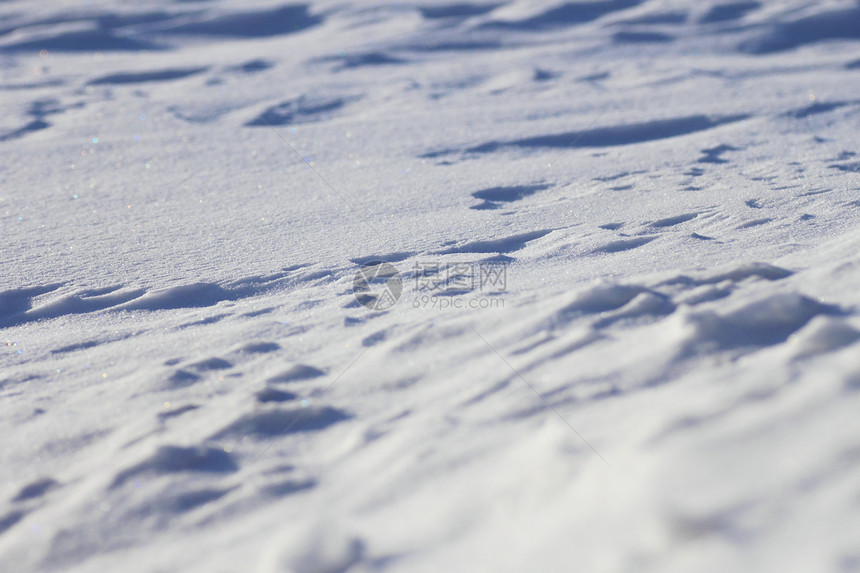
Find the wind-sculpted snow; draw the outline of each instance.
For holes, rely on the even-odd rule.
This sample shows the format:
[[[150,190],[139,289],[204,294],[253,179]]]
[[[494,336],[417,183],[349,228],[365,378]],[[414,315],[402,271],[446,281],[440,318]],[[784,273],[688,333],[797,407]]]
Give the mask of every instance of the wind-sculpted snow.
[[[490,153],[507,147],[536,148],[612,147],[630,145],[668,138],[676,137],[714,128],[720,125],[745,119],[746,116],[739,116],[711,119],[704,116],[695,116],[635,124],[592,129],[579,132],[572,132],[539,136],[507,141],[491,141],[466,149],[470,153]],[[426,157],[435,157],[451,151],[436,151],[422,155]]]
[[[497,239],[481,241],[474,241],[461,245],[449,247],[440,252],[440,254],[450,254],[455,253],[462,254],[485,253],[509,253],[523,249],[529,242],[539,239],[552,231],[551,229],[547,229],[514,235]]]
[[[760,37],[743,44],[742,49],[755,54],[764,54],[792,49],[809,44],[828,41],[846,39],[860,39],[860,7],[854,7],[825,11],[804,17],[787,16],[782,20],[770,26],[770,30]]]
[[[341,109],[347,102],[342,98],[331,99],[322,99],[316,100],[302,96],[294,100],[281,103],[266,110],[258,117],[247,123],[248,126],[273,126],[290,125],[312,121],[317,121],[331,115],[331,113]]]
[[[550,185],[539,184],[534,185],[530,185],[503,187],[496,187],[480,190],[472,193],[472,196],[483,201],[482,203],[472,206],[471,209],[495,209],[500,207],[502,203],[507,203],[517,201],[523,198],[548,188]]]
[[[129,311],[138,310],[153,311],[188,308],[211,307],[227,301],[234,301],[293,286],[307,280],[314,280],[324,277],[329,273],[295,274],[296,269],[288,268],[267,276],[253,276],[221,283],[195,283],[150,290],[126,287],[119,285],[96,289],[84,289],[64,294],[59,293],[70,290],[66,285],[58,284],[0,292],[0,326],[7,326],[68,315],[110,310],[115,311]],[[46,302],[34,306],[34,300],[38,298]],[[45,295],[53,295],[49,300]]]
[[[101,0],[90,2],[0,1],[0,424],[0,570],[81,572],[244,571],[265,573],[445,571],[769,572],[860,571],[858,488],[860,481],[860,151],[857,140],[860,29],[856,2],[792,0],[441,0],[375,1]]]
[[[113,74],[96,78],[89,83],[92,85],[106,85],[145,83],[149,82],[168,81],[189,77],[206,71],[209,68],[203,67],[185,68],[169,69],[136,73],[125,73]]]
[[[580,24],[592,21],[617,11],[633,8],[641,4],[643,0],[610,0],[604,1],[567,2],[547,10],[534,16],[518,20],[508,21],[500,21],[490,22],[491,26],[516,30],[526,30],[533,31]]]
[[[211,472],[216,473],[237,471],[238,467],[229,454],[221,450],[206,448],[183,448],[172,446],[163,446],[148,460],[124,471],[117,475],[112,487],[117,487],[137,475],[148,473],[199,472]]]

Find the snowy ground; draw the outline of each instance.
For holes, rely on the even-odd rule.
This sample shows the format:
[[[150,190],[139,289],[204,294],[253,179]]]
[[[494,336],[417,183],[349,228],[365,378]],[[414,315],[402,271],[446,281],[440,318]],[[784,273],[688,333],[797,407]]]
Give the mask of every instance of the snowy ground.
[[[757,572],[860,572],[860,3],[844,1],[518,0],[455,3],[324,0],[307,5],[233,0],[6,0],[0,3],[0,338],[0,571],[365,573],[370,571]],[[402,276],[400,300],[385,312],[366,309],[354,295],[356,273],[368,261],[388,261]]]

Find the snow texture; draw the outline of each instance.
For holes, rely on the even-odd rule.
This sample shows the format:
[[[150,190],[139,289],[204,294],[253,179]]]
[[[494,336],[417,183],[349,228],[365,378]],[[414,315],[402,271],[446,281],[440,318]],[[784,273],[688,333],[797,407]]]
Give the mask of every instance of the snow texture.
[[[31,572],[182,572],[339,573],[446,571],[649,572],[859,572],[860,549],[860,2],[845,0],[404,0],[255,1],[225,0],[0,1],[0,436],[0,571]],[[380,291],[382,261],[397,270],[401,282]]]

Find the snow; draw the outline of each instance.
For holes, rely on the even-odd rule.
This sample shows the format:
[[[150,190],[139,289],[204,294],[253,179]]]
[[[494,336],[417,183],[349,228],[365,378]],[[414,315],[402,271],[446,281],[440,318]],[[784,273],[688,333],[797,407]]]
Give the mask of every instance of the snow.
[[[860,290],[860,173],[856,135],[860,106],[860,4],[849,1],[517,0],[441,2],[172,0],[8,1],[0,2],[0,334],[0,571],[368,572],[373,571],[860,571]],[[398,270],[401,288],[385,283],[380,260]]]

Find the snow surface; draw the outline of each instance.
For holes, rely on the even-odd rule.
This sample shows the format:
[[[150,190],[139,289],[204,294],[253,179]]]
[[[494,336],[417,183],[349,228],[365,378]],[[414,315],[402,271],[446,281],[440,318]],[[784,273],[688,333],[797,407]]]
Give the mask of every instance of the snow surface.
[[[232,0],[6,0],[0,3],[0,333],[0,571],[365,573],[371,571],[754,572],[860,571],[860,45],[860,3],[848,1],[517,0],[438,2],[319,0],[308,5]],[[402,275],[401,299],[386,312],[366,309],[355,273],[370,261],[389,261]],[[427,267],[478,269],[483,261],[507,272],[503,293],[466,285],[426,291]]]

